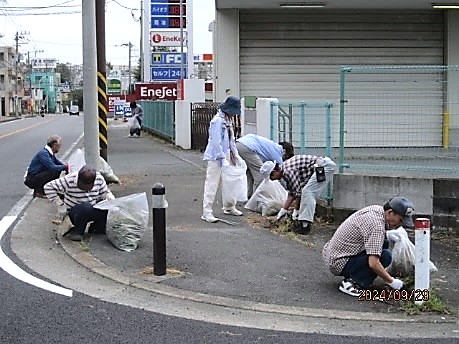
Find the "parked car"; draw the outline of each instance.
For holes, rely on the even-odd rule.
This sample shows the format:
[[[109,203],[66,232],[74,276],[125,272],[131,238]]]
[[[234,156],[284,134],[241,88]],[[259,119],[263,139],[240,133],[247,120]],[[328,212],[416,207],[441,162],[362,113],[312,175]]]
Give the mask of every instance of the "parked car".
[[[70,106],[69,115],[75,115],[79,116],[79,109],[78,105],[72,105]]]

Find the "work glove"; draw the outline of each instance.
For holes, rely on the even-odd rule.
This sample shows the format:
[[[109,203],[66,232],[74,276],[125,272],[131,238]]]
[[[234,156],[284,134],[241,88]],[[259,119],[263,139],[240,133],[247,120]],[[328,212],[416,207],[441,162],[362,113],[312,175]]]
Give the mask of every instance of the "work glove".
[[[114,200],[115,198],[115,197],[111,191],[109,190],[106,195],[106,200]]]
[[[64,166],[65,169],[65,171],[68,175],[69,171],[69,167],[70,167],[68,163],[64,164],[65,168]]]
[[[299,215],[299,211],[296,209],[294,209],[292,215],[292,219],[294,220],[298,220]]]
[[[276,218],[276,220],[279,220],[288,213],[288,210],[283,208],[281,208],[281,209],[277,215]]]
[[[220,162],[220,166],[222,167],[226,167],[230,165],[229,161],[226,159],[221,159]]]
[[[399,289],[403,288],[404,284],[402,280],[395,278],[394,278],[392,282],[387,284],[391,287],[391,288],[399,290]]]

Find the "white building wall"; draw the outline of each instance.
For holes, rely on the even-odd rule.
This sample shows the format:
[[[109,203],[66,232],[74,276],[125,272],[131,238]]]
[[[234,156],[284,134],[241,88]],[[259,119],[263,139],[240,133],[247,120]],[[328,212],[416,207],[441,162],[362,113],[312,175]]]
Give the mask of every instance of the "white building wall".
[[[217,25],[214,26],[214,75],[215,101],[220,102],[224,101],[227,95],[231,95],[240,96],[239,79],[239,11],[235,9],[216,11],[216,21]]]

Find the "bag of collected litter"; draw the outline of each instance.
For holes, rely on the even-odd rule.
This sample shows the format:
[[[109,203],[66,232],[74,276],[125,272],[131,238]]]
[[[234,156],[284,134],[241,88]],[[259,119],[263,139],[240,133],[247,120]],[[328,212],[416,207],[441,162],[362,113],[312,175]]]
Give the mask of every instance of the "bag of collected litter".
[[[148,225],[149,219],[149,210],[146,192],[130,195],[111,200],[103,201],[95,205],[96,208],[108,210],[107,221],[106,234],[108,238],[116,248],[125,251],[130,252],[136,249]]]
[[[415,253],[415,246],[410,240],[406,231],[403,227],[399,227],[399,228],[387,231],[386,234],[388,240],[392,248],[392,263],[385,269],[393,276],[406,277],[414,275]],[[434,272],[438,270],[434,264],[430,261],[430,271]]]
[[[100,158],[100,169],[99,171],[104,178],[107,184],[113,183],[115,184],[119,184],[120,182],[119,178],[115,175],[110,165],[101,157]]]
[[[243,161],[240,157],[235,165],[230,164],[222,169],[222,198],[224,207],[228,207],[235,206],[237,202],[243,202],[247,201],[247,179],[246,172],[247,166],[244,160]]]
[[[80,149],[78,148],[70,157],[68,161],[69,167],[69,173],[75,172],[80,170],[85,164],[85,156],[84,149]],[[101,157],[99,157],[100,161],[99,165],[100,165],[99,171],[104,178],[107,184],[113,183],[118,184],[120,181],[118,177],[114,173],[112,169],[108,163]]]
[[[284,188],[279,181],[275,180],[275,181],[264,179],[257,188],[249,200],[244,207],[251,210],[262,214],[262,216],[269,216],[277,214],[287,199],[288,193]]]
[[[84,150],[78,148],[75,152],[74,151],[68,160],[69,168],[69,173],[74,173],[72,172],[79,171],[85,164],[85,157]]]

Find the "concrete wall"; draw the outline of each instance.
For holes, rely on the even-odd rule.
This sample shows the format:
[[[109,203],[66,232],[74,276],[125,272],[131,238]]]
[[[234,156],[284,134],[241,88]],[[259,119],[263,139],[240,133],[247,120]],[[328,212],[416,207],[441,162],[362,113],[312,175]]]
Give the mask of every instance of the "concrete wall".
[[[343,173],[345,174],[335,174],[333,182],[333,194],[332,215],[336,221],[341,222],[352,212],[368,205],[377,204],[383,205],[387,200],[394,196],[399,195],[405,196],[414,203],[416,214],[431,217],[433,228],[451,229],[459,232],[459,201],[456,197],[459,190],[459,181],[452,179],[419,178],[401,177],[394,177],[367,175],[356,175]]]

